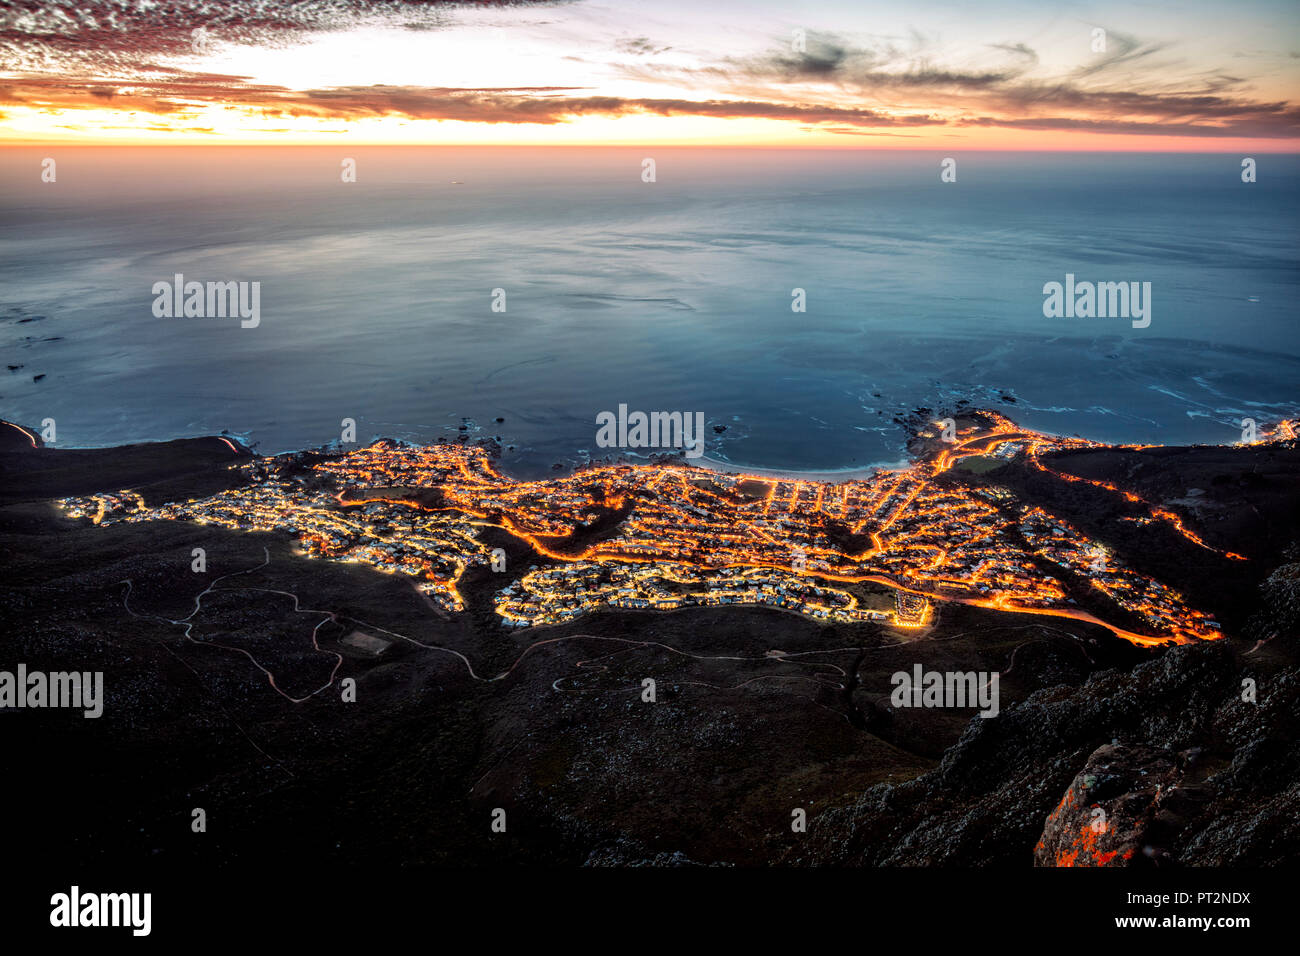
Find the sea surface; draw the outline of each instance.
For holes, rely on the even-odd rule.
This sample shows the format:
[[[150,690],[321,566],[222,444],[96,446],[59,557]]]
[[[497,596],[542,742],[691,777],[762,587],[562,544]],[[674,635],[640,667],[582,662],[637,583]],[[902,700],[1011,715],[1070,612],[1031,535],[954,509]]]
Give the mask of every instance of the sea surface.
[[[1108,441],[1169,443],[1238,441],[1243,417],[1263,422],[1300,413],[1300,156],[1258,154],[1256,183],[1242,183],[1240,155],[957,153],[957,182],[940,182],[941,153],[854,151],[379,148],[43,148],[0,151],[0,351],[14,370],[0,369],[0,416],[34,427],[53,417],[59,446],[101,446],[230,431],[267,454],[337,441],[343,418],[355,419],[358,436],[430,441],[446,435],[500,436],[506,469],[524,477],[611,452],[595,445],[597,413],[618,410],[704,412],[709,458],[742,466],[825,473],[900,461],[906,434],[894,418],[960,399],[1001,409],[1028,427]],[[261,282],[261,325],[242,329],[238,319],[154,317],[152,286],[179,273],[187,279]],[[1069,273],[1079,281],[1151,282],[1151,326],[1137,330],[1124,318],[1045,318],[1043,286]],[[56,182],[41,182],[41,159],[56,160]],[[342,159],[356,160],[357,182],[341,182]],[[806,313],[792,312],[792,290],[805,290]],[[505,290],[506,312],[492,312],[493,289]],[[642,181],[644,158],[655,159],[655,182]]]

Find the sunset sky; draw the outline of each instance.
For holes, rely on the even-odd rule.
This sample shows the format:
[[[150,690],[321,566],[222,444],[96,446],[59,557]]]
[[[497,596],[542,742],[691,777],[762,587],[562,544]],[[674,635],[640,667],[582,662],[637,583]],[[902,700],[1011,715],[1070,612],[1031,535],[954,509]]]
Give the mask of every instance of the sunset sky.
[[[0,15],[0,142],[554,145],[623,144],[940,148],[1294,151],[1300,148],[1300,6],[1292,1],[1153,4],[1111,3],[729,2],[640,3],[624,0],[479,5],[397,2],[177,2],[67,2],[6,3]]]

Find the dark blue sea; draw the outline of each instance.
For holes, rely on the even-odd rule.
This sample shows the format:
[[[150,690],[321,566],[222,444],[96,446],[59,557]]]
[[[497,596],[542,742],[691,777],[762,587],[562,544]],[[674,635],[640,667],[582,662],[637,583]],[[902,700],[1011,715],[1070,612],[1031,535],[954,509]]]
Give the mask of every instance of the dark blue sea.
[[[59,446],[97,446],[231,431],[266,453],[330,443],[351,417],[362,440],[381,435],[425,442],[468,429],[514,446],[503,466],[522,476],[607,453],[594,445],[600,410],[701,411],[709,424],[707,457],[746,466],[815,472],[854,469],[904,458],[898,415],[959,400],[996,407],[1030,427],[1102,440],[1169,443],[1237,441],[1243,417],[1264,421],[1300,414],[1300,157],[1258,154],[1256,183],[1241,182],[1241,155],[957,153],[957,182],[940,182],[941,153],[853,151],[371,148],[235,149],[84,149],[53,147],[0,153],[0,346],[9,369],[0,370],[0,416],[33,426],[55,418]],[[261,282],[260,325],[245,329],[237,319],[155,317],[152,286],[179,273],[188,280]],[[1080,281],[1151,282],[1151,325],[1137,329],[1125,318],[1045,318],[1043,286],[1070,273]],[[357,182],[340,182],[341,159],[356,159]],[[40,181],[43,157],[57,159],[57,182]],[[805,290],[806,313],[791,312],[793,289]],[[656,182],[642,182],[642,159],[655,159]],[[505,290],[506,312],[492,312],[493,289]]]

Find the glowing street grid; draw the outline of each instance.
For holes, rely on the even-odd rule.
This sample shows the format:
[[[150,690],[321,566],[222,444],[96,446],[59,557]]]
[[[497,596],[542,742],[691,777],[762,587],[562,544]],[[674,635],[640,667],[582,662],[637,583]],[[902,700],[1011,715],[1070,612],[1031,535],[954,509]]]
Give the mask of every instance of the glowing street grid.
[[[905,469],[837,483],[727,474],[678,464],[596,465],[563,477],[521,482],[499,474],[483,448],[453,443],[419,446],[382,441],[301,467],[302,454],[241,464],[251,484],[204,498],[148,507],[134,491],[63,500],[67,514],[101,523],[186,520],[242,531],[281,531],[297,536],[307,556],[368,564],[384,572],[405,575],[443,611],[466,608],[458,587],[468,568],[492,563],[492,548],[479,537],[482,528],[500,528],[556,563],[515,576],[494,594],[495,611],[508,626],[559,624],[601,607],[671,610],[689,606],[766,605],[837,623],[874,620],[912,629],[930,623],[934,599],[1101,623],[1136,644],[1219,638],[1218,624],[1165,585],[1126,566],[1102,545],[1041,508],[1020,503],[1008,490],[933,480],[965,457],[1010,458],[1023,454],[1032,466],[1051,471],[1039,456],[1057,448],[1102,447],[1081,439],[1041,435],[985,411],[989,426],[964,428],[953,443],[939,443],[937,431],[921,433],[934,451]],[[1069,570],[1143,622],[1149,634],[1119,629],[1080,609],[1045,566]],[[1141,522],[1162,521],[1199,547],[1214,551],[1171,512],[1151,505]],[[894,589],[894,606],[867,607],[852,585],[870,581]],[[1284,439],[1295,430],[1285,421],[1266,440]],[[1133,493],[1089,482],[1145,506]],[[1085,480],[1055,471],[1064,480]]]

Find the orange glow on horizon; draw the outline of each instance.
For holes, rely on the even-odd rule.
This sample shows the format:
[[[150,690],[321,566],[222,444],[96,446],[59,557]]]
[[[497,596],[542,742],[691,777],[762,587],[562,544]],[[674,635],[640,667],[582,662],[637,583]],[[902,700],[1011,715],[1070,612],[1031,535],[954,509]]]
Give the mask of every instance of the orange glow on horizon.
[[[230,119],[231,106],[191,117],[169,127],[162,116],[133,112],[125,116],[109,110],[38,110],[11,106],[5,111],[0,146],[163,146],[225,145],[230,146],[433,146],[526,148],[559,147],[719,148],[865,150],[1187,153],[1300,153],[1300,138],[1278,139],[1106,133],[1086,131],[1034,131],[1005,128],[942,126],[907,131],[862,129],[851,134],[786,120],[631,114],[616,116],[584,116],[553,124],[496,123],[449,120],[409,120],[391,116],[352,122],[278,119],[259,124]]]

